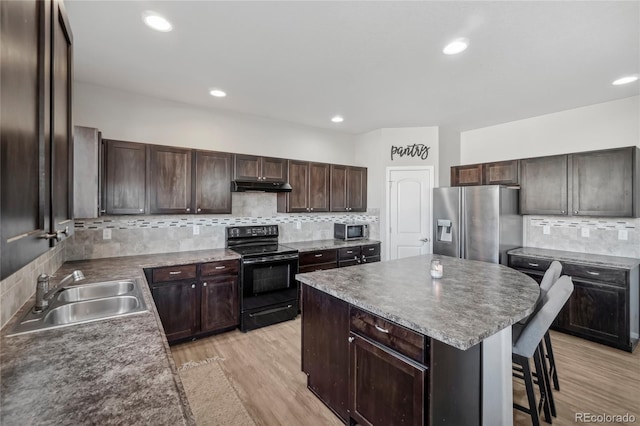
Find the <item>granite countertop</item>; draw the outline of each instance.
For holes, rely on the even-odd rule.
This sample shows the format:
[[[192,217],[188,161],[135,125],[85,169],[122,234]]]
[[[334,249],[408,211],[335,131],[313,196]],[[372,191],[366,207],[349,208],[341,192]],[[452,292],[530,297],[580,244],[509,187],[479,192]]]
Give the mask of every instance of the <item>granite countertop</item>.
[[[302,282],[354,305],[459,349],[466,350],[490,336],[522,319],[532,312],[539,295],[539,286],[533,279],[517,271],[502,265],[462,259],[438,255],[423,255],[378,263],[299,274],[295,277]],[[432,279],[430,275],[430,259],[441,259],[445,275],[439,279]]]
[[[360,240],[354,240],[346,241],[334,239],[326,239],[324,240],[313,240],[293,242],[286,242],[282,245],[296,249],[300,252],[306,252],[320,250],[335,249],[359,246],[369,244],[377,244],[381,241],[368,239]]]
[[[14,325],[34,303],[33,297],[3,328],[0,338],[0,373],[1,383],[0,416],[3,424],[113,424],[144,425],[156,423],[193,425],[195,422],[152,299],[142,268],[235,259],[240,255],[225,249],[199,251],[66,262],[56,273],[51,286],[76,269],[81,269],[86,277],[80,284],[127,278],[138,279],[149,311],[123,317],[14,336],[8,336]]]
[[[595,265],[625,269],[632,269],[640,265],[640,259],[636,258],[592,254],[566,251],[526,247],[514,249],[507,252],[508,254],[525,256],[551,260],[565,261],[582,264]]]

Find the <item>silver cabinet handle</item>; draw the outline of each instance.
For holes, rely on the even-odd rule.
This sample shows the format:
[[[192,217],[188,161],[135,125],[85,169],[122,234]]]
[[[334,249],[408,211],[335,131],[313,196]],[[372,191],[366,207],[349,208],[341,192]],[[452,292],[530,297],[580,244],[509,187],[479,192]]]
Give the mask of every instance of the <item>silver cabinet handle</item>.
[[[574,210],[574,214],[578,214],[580,212],[576,210],[575,212]]]
[[[205,281],[203,284],[203,287],[207,287],[207,283]]]
[[[376,324],[375,323],[375,328],[379,331],[383,333],[388,334],[389,332],[388,330],[381,327]]]
[[[351,250],[347,251],[347,254],[352,254],[353,252],[354,251]]]
[[[190,212],[190,208],[186,208],[186,212]]]
[[[191,287],[193,289],[195,289],[196,285],[194,284],[192,284]]]
[[[314,257],[318,258],[323,256],[323,254],[315,254]]]
[[[565,214],[567,212],[563,210],[562,209],[560,213],[563,214]]]
[[[534,267],[536,267],[540,265],[537,263],[533,263],[529,262],[528,265]]]
[[[310,208],[310,211],[313,211],[313,208]]]
[[[587,271],[588,274],[595,276],[599,276],[600,274],[600,273],[592,271]]]
[[[351,343],[356,339],[353,337],[349,337],[348,340],[349,343]]]
[[[139,212],[143,212],[145,210],[141,208],[140,210],[139,208]]]
[[[170,271],[169,274],[172,275],[178,275],[182,273],[182,271]]]
[[[215,269],[218,270],[224,269],[227,267],[225,266],[216,266]]]
[[[376,250],[374,249],[376,248],[370,248],[367,250],[372,251]]]
[[[197,212],[201,212],[202,209],[201,208],[197,208]]]

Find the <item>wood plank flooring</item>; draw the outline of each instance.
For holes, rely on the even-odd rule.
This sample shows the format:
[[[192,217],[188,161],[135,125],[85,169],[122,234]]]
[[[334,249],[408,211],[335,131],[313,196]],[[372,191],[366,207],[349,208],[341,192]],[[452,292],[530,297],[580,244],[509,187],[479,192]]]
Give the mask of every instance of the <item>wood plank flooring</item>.
[[[220,364],[240,396],[241,400],[256,423],[260,425],[342,425],[337,417],[316,398],[306,387],[306,376],[300,369],[301,337],[299,319],[244,333],[238,330],[174,346],[172,350],[175,362],[179,366],[188,361],[198,361],[218,356],[224,359]],[[630,413],[635,416],[635,425],[640,424],[640,349],[631,354],[561,333],[552,332],[552,338],[560,380],[560,392],[554,392],[559,417],[553,419],[553,425],[575,425],[575,413],[582,412],[612,415]],[[523,404],[527,404],[523,386],[514,378],[514,398]],[[531,425],[529,416],[514,409],[514,425]]]

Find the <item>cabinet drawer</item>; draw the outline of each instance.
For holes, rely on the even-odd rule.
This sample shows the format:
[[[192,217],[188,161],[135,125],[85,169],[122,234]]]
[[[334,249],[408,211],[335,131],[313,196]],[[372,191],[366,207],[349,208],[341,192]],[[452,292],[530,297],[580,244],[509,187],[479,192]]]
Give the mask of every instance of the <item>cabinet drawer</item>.
[[[167,267],[157,268],[153,269],[152,274],[152,282],[156,283],[159,282],[164,282],[182,280],[196,278],[196,265],[194,264],[192,265],[184,265]]]
[[[552,260],[536,258],[532,257],[516,256],[511,255],[510,258],[510,266],[514,268],[521,268],[533,270],[540,271],[544,273],[548,268],[552,262]]]
[[[615,284],[621,286],[626,286],[627,282],[627,275],[625,270],[609,268],[597,266],[584,265],[568,263],[564,263],[562,274],[596,281],[600,281]]]
[[[360,258],[361,253],[361,249],[358,245],[354,247],[349,247],[338,249],[338,258],[340,261],[345,260],[350,260],[358,258]]]
[[[380,262],[381,260],[380,256],[372,256],[368,257],[363,257],[361,261],[361,263],[369,263]]]
[[[371,244],[369,245],[363,245],[361,248],[361,252],[364,257],[380,256],[380,244]]]
[[[350,309],[350,329],[354,332],[369,338],[386,346],[418,362],[426,365],[427,361],[427,348],[426,337],[420,334],[381,318],[379,316],[351,306]]]
[[[200,268],[202,277],[214,276],[219,275],[237,275],[239,268],[239,260],[228,260],[226,261],[222,261],[205,263],[201,264]]]
[[[300,253],[299,256],[299,263],[301,267],[304,266],[316,264],[335,262],[337,261],[337,249],[330,249],[328,250],[322,250],[310,252]]]
[[[317,271],[321,270],[334,269],[338,266],[336,262],[330,262],[332,263],[317,264],[301,266],[299,268],[299,273],[304,273]]]

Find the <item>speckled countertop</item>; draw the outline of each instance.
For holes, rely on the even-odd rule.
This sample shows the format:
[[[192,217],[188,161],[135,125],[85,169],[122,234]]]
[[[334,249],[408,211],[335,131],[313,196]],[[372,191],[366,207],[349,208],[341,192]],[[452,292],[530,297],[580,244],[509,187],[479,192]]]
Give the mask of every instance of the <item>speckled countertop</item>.
[[[124,317],[15,336],[7,336],[13,326],[34,303],[31,299],[2,330],[0,338],[0,375],[1,381],[0,418],[3,425],[40,425],[112,424],[145,425],[152,424],[191,425],[195,424],[154,304],[142,268],[195,263],[240,258],[236,253],[225,249],[66,262],[57,272],[52,285],[75,269],[83,270],[86,279],[79,284],[127,278],[138,278],[149,311]]]
[[[384,262],[299,274],[295,277],[302,282],[375,314],[462,350],[466,350],[490,336],[522,319],[532,312],[539,295],[539,287],[533,279],[506,266],[438,255],[423,255]],[[430,263],[431,259],[441,259],[444,269],[444,278],[432,279],[430,275]]]
[[[369,244],[375,244],[381,241],[367,239],[363,240],[353,240],[347,241],[332,239],[326,239],[324,240],[313,240],[294,242],[286,242],[282,245],[296,249],[300,252],[304,252],[320,250],[335,249],[350,247],[354,247]]]
[[[626,269],[632,269],[640,265],[640,259],[634,258],[593,254],[565,251],[526,247],[514,249],[507,252],[508,254],[525,256],[551,260],[566,261],[574,263],[594,265]]]

